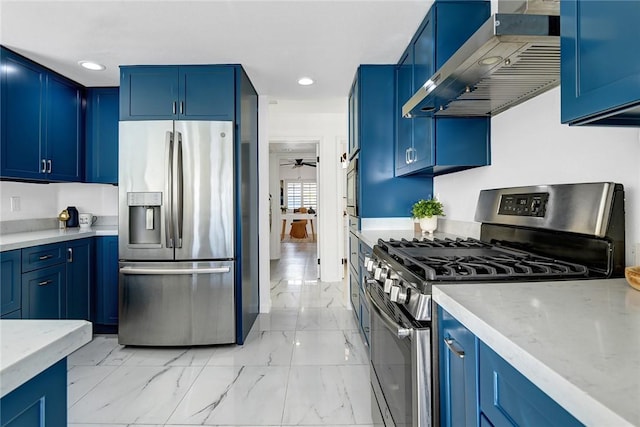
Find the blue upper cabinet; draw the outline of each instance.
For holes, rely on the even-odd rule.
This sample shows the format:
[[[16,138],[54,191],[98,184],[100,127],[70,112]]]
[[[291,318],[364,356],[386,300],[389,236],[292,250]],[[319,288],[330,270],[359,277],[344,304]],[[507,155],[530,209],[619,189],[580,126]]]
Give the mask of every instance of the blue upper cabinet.
[[[191,66],[121,66],[120,107],[120,120],[233,120],[235,101],[235,75],[233,66],[215,65],[195,65]]]
[[[632,52],[637,52],[637,42],[640,38],[640,8],[637,1],[572,0],[560,2],[561,22],[561,123],[624,126],[640,126],[640,56]]]
[[[66,79],[52,74],[47,75],[46,96],[46,156],[48,180],[57,181],[82,181],[84,177],[84,151],[82,98],[83,94],[82,88]]]
[[[234,68],[229,66],[210,66],[206,65],[200,66],[195,65],[180,67],[180,97],[179,114],[181,119],[190,120],[234,120],[234,99],[235,87]]]
[[[43,126],[42,111],[46,80],[45,71],[35,64],[2,48],[0,52],[1,58],[0,76],[1,80],[1,155],[1,176],[31,179],[44,179],[42,170],[46,171],[46,164],[43,169],[41,161],[45,158],[41,152],[44,143],[41,139]]]
[[[86,182],[114,184],[118,184],[118,132],[119,110],[119,90],[116,86],[109,88],[87,88],[86,122]]]
[[[79,181],[84,180],[82,87],[73,82],[1,47],[0,52],[1,70],[0,74],[2,95],[1,106],[1,167],[0,174],[1,178],[52,181]]]
[[[396,70],[396,103],[394,115],[396,122],[395,151],[395,174],[399,176],[422,174],[431,176],[489,164],[490,160],[489,136],[490,118],[464,118],[446,119],[426,117],[404,118],[401,112],[404,104],[446,61],[489,16],[490,10],[489,2],[481,1],[445,1],[439,0],[433,5],[415,34],[411,42],[399,60]]]
[[[411,206],[418,199],[431,197],[433,190],[433,180],[423,177],[396,178],[394,172],[395,161],[392,141],[395,133],[394,122],[388,119],[393,116],[395,107],[395,65],[362,65],[358,68],[350,97],[356,97],[358,108],[350,112],[349,122],[358,129],[357,137],[359,141],[358,167],[359,189],[358,199],[359,205],[359,214],[361,218],[376,218],[407,217],[411,215]]]

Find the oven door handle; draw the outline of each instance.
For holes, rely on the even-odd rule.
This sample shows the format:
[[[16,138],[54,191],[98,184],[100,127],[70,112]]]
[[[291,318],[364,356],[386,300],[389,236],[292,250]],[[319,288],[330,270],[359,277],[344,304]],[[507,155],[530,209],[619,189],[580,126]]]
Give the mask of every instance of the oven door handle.
[[[411,334],[412,330],[411,328],[405,328],[400,325],[379,306],[372,298],[369,292],[368,287],[365,287],[364,291],[365,295],[370,307],[378,314],[383,323],[385,327],[400,339],[408,338]]]

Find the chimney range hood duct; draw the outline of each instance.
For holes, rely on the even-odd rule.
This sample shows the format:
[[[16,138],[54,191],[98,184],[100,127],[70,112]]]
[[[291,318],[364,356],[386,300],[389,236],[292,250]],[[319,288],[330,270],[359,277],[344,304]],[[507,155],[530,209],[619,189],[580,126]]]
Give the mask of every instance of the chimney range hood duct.
[[[560,81],[560,17],[556,15],[540,15],[509,13],[496,13],[490,17],[404,105],[401,111],[404,117],[428,116],[449,117],[492,116],[559,85]]]

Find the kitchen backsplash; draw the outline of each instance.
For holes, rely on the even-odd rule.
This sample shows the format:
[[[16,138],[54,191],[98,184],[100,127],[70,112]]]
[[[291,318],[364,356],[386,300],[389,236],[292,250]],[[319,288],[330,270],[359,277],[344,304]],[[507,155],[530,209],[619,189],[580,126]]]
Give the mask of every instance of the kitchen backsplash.
[[[118,187],[112,185],[98,184],[72,183],[39,184],[4,181],[0,183],[0,222],[19,220],[44,219],[56,218],[61,210],[69,206],[75,206],[79,212],[88,212],[100,217],[118,217]]]

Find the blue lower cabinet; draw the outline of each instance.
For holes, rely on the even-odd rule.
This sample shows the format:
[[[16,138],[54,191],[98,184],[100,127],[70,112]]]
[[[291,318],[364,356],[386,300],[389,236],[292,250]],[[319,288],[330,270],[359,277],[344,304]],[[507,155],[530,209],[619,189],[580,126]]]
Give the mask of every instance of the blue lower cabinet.
[[[118,323],[118,238],[115,236],[102,236],[96,238],[96,269],[95,273],[96,281],[96,293],[95,300],[96,310],[95,323],[102,325],[116,326]]]
[[[439,366],[440,376],[440,414],[442,427],[477,426],[477,420],[476,359],[476,337],[458,321],[443,309],[438,307]]]
[[[16,389],[12,391],[0,399],[0,427],[23,427],[32,426],[65,427],[67,423],[67,364],[65,358],[50,367]]]
[[[91,304],[92,298],[91,287],[93,280],[94,239],[89,238],[71,241],[67,243],[67,249],[66,282],[67,286],[66,295],[66,319],[92,320]]]
[[[64,319],[66,316],[66,264],[59,264],[51,267],[44,268],[26,273],[22,274],[22,314],[25,319]]]
[[[20,314],[21,302],[21,250],[17,250],[0,252],[0,315],[3,318],[16,318],[16,313]]]
[[[567,427],[584,426],[557,403],[487,346],[480,341],[479,348],[479,382],[480,410],[490,424],[481,424],[495,427],[510,426],[534,426],[538,427],[549,426]]]

